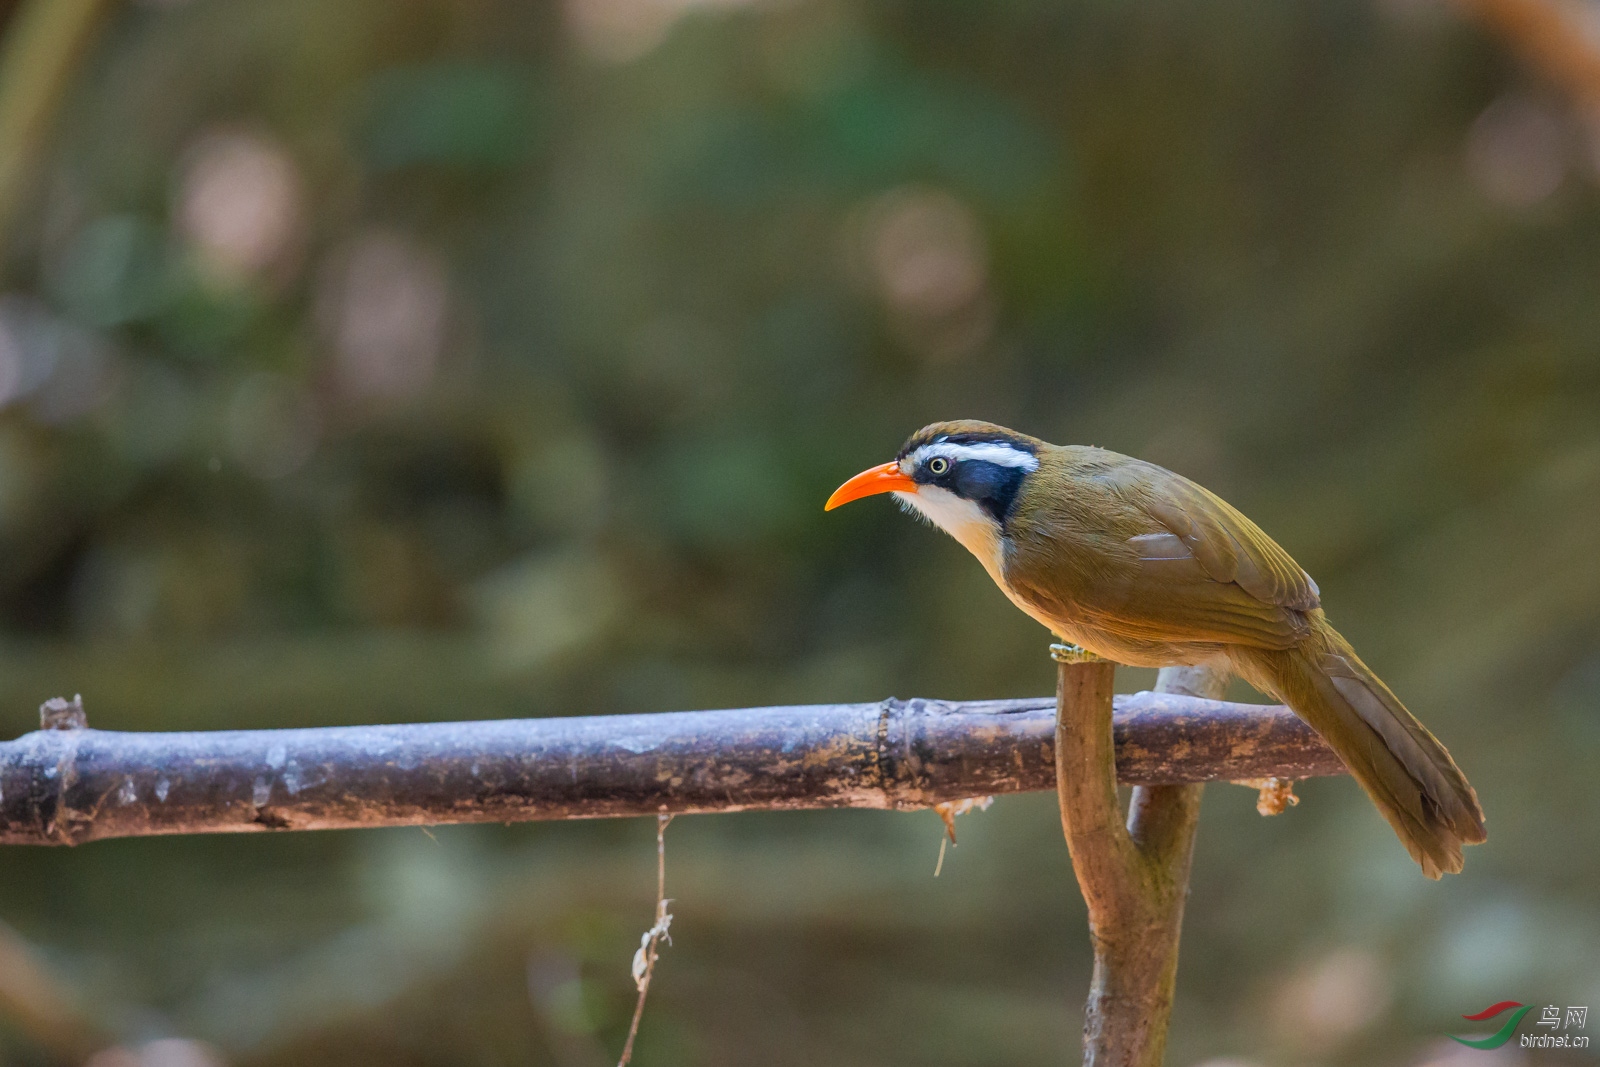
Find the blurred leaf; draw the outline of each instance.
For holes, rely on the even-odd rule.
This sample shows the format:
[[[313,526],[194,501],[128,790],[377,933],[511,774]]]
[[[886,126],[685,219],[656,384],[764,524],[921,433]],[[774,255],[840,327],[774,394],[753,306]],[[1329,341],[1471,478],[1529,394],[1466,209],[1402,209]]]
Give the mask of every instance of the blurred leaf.
[[[355,136],[360,151],[371,167],[382,172],[425,162],[485,170],[506,167],[526,157],[538,140],[534,94],[528,73],[521,68],[471,63],[443,63],[386,71],[373,79],[367,91],[368,101]]]
[[[825,167],[847,166],[853,179],[877,183],[939,178],[966,192],[1003,201],[1028,196],[1062,167],[1061,146],[1053,143],[1050,134],[1011,101],[977,86],[930,78],[920,72],[886,65],[870,78],[850,85],[819,102],[828,140],[819,148]]]
[[[174,251],[163,230],[146,219],[129,213],[102,218],[84,227],[72,241],[52,275],[56,294],[82,322],[103,328],[153,318],[170,302],[179,289],[180,267]]]

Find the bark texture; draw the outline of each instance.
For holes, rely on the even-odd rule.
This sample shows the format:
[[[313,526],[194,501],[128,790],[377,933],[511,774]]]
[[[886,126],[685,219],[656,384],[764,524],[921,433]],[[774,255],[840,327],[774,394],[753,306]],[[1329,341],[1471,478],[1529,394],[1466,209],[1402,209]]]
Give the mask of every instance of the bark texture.
[[[1138,785],[1133,789],[1125,824],[1119,801],[1112,691],[1115,665],[1107,661],[1058,656],[1057,783],[1064,832],[1088,913],[1095,964],[1085,1016],[1083,1062],[1087,1067],[1161,1067],[1176,980],[1179,942],[1203,784],[1170,782]],[[1157,699],[1208,704],[1224,690],[1227,676],[1206,668],[1167,668],[1159,675]]]
[[[965,702],[894,699],[873,703],[589,717],[282,730],[142,733],[89,730],[79,707],[54,700],[44,709],[48,727],[0,745],[0,844],[73,844],[104,838],[165,834],[540,820],[748,810],[851,807],[909,809],[975,796],[1051,789],[1055,780],[1054,710],[1049,699]],[[1173,694],[1143,693],[1116,699],[1117,770],[1124,782],[1144,784],[1276,776],[1294,778],[1343,773],[1343,767],[1312,731],[1285,708],[1201,700]]]

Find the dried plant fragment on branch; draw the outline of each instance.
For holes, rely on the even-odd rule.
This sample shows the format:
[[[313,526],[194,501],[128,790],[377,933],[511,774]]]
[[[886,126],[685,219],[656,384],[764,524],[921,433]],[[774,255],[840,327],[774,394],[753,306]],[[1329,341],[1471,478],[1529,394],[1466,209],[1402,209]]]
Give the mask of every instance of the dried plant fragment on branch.
[[[1295,779],[1280,777],[1266,777],[1241,780],[1231,783],[1259,791],[1256,807],[1259,814],[1263,816],[1273,816],[1281,814],[1289,807],[1298,805],[1300,799],[1294,792]]]
[[[991,796],[969,797],[959,801],[942,802],[934,805],[933,809],[943,822],[946,835],[941,837],[939,853],[934,874],[936,878],[941,874],[946,852],[947,845],[956,845],[955,817],[967,813],[975,808],[981,811],[987,811],[995,799]]]

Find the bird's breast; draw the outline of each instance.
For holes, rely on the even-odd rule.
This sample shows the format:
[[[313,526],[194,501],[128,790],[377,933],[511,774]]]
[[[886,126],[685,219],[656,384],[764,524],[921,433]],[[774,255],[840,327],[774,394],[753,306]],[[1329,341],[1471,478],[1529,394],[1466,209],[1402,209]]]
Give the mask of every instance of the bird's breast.
[[[1055,595],[1044,597],[1028,593],[1008,579],[1009,557],[1015,557],[1014,546],[1009,546],[1004,531],[978,504],[937,487],[925,486],[915,493],[894,493],[899,503],[922,516],[948,534],[975,556],[998,587],[1017,608],[1063,639],[1090,647],[1103,646],[1110,655],[1110,646],[1103,640],[1096,640],[1097,629],[1079,613],[1070,592],[1076,582],[1060,581],[1072,567],[1057,568],[1056,581],[1045,583]]]
[[[914,511],[951,536],[976,556],[997,582],[1001,582],[1001,532],[997,524],[978,504],[935,486],[924,486],[916,493],[895,492],[894,496],[903,505]]]

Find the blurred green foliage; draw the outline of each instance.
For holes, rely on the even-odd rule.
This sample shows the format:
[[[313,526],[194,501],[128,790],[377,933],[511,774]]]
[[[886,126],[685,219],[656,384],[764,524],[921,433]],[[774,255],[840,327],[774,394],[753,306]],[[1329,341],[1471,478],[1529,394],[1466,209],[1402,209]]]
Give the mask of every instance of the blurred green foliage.
[[[1182,1067],[1229,1055],[1247,1064],[1450,1064],[1436,1039],[1488,1002],[1600,1002],[1600,839],[1592,818],[1600,743],[1600,151],[1575,116],[1472,28],[1429,0],[1103,3],[799,0],[789,3],[193,0],[121,7],[84,65],[29,209],[5,249],[0,344],[0,715],[20,734],[44,697],[81,691],[99,727],[174,729],[641,711],[907,695],[993,697],[1049,691],[1046,639],[954,544],[875,503],[823,516],[826,492],[933,418],[986,417],[1059,441],[1103,444],[1175,467],[1233,499],[1315,573],[1336,623],[1455,752],[1483,795],[1492,834],[1459,879],[1427,884],[1349,782],[1308,783],[1299,809],[1261,821],[1243,789],[1212,788],[1201,832],[1170,1061]],[[598,824],[108,843],[71,853],[8,852],[0,908],[126,1041],[195,1036],[237,1064],[599,1064],[619,1048],[633,1002],[627,962],[652,913],[652,826]],[[640,1040],[638,1064],[1036,1064],[1071,1060],[1088,963],[1083,921],[1048,797],[1029,797],[962,819],[961,844],[934,882],[935,817],[854,813],[681,819],[668,834],[675,922]],[[0,1039],[6,1063],[48,1062],[14,1033]]]

